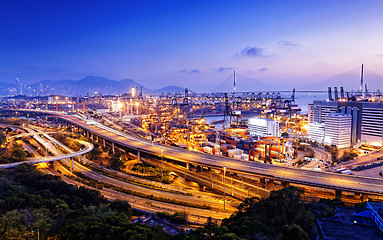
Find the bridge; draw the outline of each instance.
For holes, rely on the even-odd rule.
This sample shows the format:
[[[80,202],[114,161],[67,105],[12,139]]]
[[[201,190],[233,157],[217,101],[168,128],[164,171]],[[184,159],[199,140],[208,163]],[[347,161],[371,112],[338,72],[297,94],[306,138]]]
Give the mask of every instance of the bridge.
[[[9,140],[28,136],[38,135],[49,134],[54,134],[59,132],[32,132],[30,133],[23,133],[12,136],[8,138]]]
[[[262,182],[266,179],[279,181],[285,185],[290,183],[327,189],[335,190],[337,198],[341,196],[343,191],[349,192],[362,195],[362,199],[366,199],[368,195],[383,196],[383,180],[375,178],[360,177],[356,176],[294,168],[290,167],[285,167],[253,161],[243,161],[225,157],[221,157],[187,150],[175,147],[157,144],[141,138],[121,132],[101,124],[94,121],[90,122],[75,116],[56,113],[55,118],[68,124],[74,125],[95,141],[103,140],[103,145],[107,141],[111,143],[113,150],[116,146],[123,148],[136,151],[139,160],[141,154],[145,154],[162,158],[161,157],[184,164],[188,170],[190,164],[200,166],[204,166],[209,168],[229,171],[251,177],[258,177]],[[13,109],[10,111],[27,112],[37,112],[41,114],[48,114],[53,115],[51,111],[49,112],[24,109]]]
[[[79,151],[66,154],[58,156],[52,156],[36,158],[29,158],[28,161],[24,161],[12,163],[4,164],[0,164],[0,169],[12,168],[22,164],[24,163],[33,164],[45,163],[55,161],[61,160],[69,158],[72,160],[73,157],[77,157],[82,156],[89,152],[93,150],[94,147],[93,144],[88,142],[76,139],[76,141],[83,145],[85,147]],[[45,135],[53,133],[51,132],[30,132],[28,133],[24,133],[13,136],[10,138],[15,138],[25,136],[33,136],[37,137],[40,135]],[[44,142],[42,139],[38,139],[40,143],[44,144]],[[34,130],[28,129],[29,131],[33,131]]]

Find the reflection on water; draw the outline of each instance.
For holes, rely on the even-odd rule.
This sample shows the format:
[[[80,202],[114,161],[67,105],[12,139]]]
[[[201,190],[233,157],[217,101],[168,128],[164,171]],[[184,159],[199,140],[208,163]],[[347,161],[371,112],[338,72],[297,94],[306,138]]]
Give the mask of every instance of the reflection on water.
[[[326,100],[327,98],[327,93],[325,92],[315,92],[311,93],[296,93],[295,98],[295,104],[296,104],[300,107],[302,111],[301,110],[300,114],[307,114],[308,108],[308,104],[313,103],[314,100]],[[205,117],[207,124],[212,124],[217,123],[215,124],[215,125],[217,129],[222,129],[223,122],[215,123],[219,121],[223,121],[224,120],[224,116],[213,116],[211,117]],[[247,115],[242,117],[241,119],[246,119],[250,118],[255,117],[258,115],[256,114],[250,114],[252,115]],[[282,97],[288,97],[292,95],[290,94],[282,94],[281,93]]]
[[[301,114],[307,114],[308,109],[308,105],[309,103],[313,103],[314,100],[326,100],[327,98],[327,93],[325,92],[321,93],[317,93],[313,92],[315,93],[296,93],[295,99],[295,103],[302,109]]]

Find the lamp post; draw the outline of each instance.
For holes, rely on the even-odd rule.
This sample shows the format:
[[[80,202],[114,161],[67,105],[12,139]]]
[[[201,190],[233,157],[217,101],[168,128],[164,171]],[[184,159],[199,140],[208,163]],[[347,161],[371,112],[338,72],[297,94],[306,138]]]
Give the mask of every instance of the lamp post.
[[[225,179],[226,167],[224,167],[224,175],[223,179],[224,189],[224,211],[225,209],[225,194],[226,196],[225,191]]]
[[[37,239],[39,240],[40,238],[39,232],[39,228],[37,228]],[[33,230],[30,232],[34,233],[36,231]]]

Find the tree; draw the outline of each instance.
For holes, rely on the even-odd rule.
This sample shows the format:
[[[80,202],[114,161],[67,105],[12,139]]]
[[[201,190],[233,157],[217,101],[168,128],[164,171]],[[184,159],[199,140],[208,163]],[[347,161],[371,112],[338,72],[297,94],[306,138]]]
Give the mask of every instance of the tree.
[[[5,135],[1,130],[0,135],[0,145],[4,144],[6,140],[6,136]]]
[[[313,149],[307,146],[306,148],[306,152],[305,157],[312,158],[314,157],[315,153]]]
[[[92,151],[87,154],[87,158],[91,160],[96,160],[99,156],[100,155],[102,154],[102,151],[100,150],[99,145],[95,144],[94,143],[94,147]]]
[[[295,224],[291,224],[293,225],[288,225],[284,226],[282,232],[282,236],[281,240],[308,240],[309,238],[308,234],[299,226]]]
[[[238,208],[238,212],[222,222],[222,226],[226,226],[230,231],[234,232],[237,236],[247,238],[253,238],[256,233],[264,233],[270,235],[275,236],[282,232],[283,226],[287,225],[296,224],[300,226],[305,231],[310,232],[314,225],[314,217],[309,210],[306,204],[301,203],[301,196],[302,191],[297,188],[291,186],[277,191],[271,191],[270,196],[271,197],[260,200],[256,198],[247,198]]]
[[[20,147],[16,147],[11,150],[11,155],[15,160],[16,161],[26,161],[26,158],[28,154]]]
[[[344,151],[342,157],[340,159],[341,162],[348,161],[352,159],[354,159],[359,155],[355,152],[357,151]]]
[[[121,157],[117,154],[113,154],[110,160],[110,164],[111,168],[116,170],[120,170],[123,165],[123,163],[120,158]]]
[[[334,145],[332,145],[329,150],[331,155],[331,160],[336,163],[338,162],[338,152],[339,152],[337,147]]]
[[[22,213],[18,210],[12,210],[14,211],[9,211],[4,214],[0,219],[0,237],[4,239],[27,239],[28,233],[29,233],[26,225],[24,224],[23,217]]]

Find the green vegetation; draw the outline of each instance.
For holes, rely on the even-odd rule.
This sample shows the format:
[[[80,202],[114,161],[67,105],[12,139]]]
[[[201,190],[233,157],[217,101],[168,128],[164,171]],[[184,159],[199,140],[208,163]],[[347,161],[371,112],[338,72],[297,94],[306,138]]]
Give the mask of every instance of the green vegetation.
[[[163,178],[162,175],[162,169],[159,167],[151,167],[143,164],[137,163],[133,166],[132,171],[134,171],[142,174],[140,175],[143,176],[145,175],[153,178],[154,180],[163,182],[164,183],[168,183],[168,184],[173,182],[173,178],[170,174],[170,171],[165,169],[163,169]]]
[[[87,189],[82,187],[78,188],[61,181],[58,177],[42,174],[29,165],[22,165],[14,169],[0,172],[0,217],[0,239],[37,239],[37,230],[40,235],[40,239],[97,239],[169,239],[167,235],[158,227],[152,228],[142,225],[130,223],[131,213],[130,205],[126,202],[120,201],[109,202],[96,191]]]
[[[339,150],[338,149],[335,145],[327,146],[326,144],[325,149],[326,151],[330,152],[331,156],[331,159],[333,163],[335,163],[339,162],[338,157]]]
[[[183,211],[179,211],[172,214],[171,214],[167,212],[156,212],[157,216],[163,219],[165,219],[173,223],[178,224],[185,224],[187,221],[187,213]]]
[[[71,149],[76,152],[76,151],[80,151],[80,150],[82,146],[79,142],[74,140],[75,139],[69,138],[67,135],[59,133],[58,134],[54,134],[53,137],[70,148]]]
[[[341,162],[350,161],[348,160],[356,159],[354,158],[358,157],[357,151],[351,150],[349,151],[344,151],[342,157],[338,160]]]
[[[27,121],[19,118],[2,118],[0,121],[3,123],[10,124],[16,126],[20,126]]]
[[[97,143],[93,143],[94,145],[94,147],[92,151],[88,153],[87,153],[86,157],[91,160],[97,160],[102,158],[102,154],[103,152],[101,148]]]
[[[15,143],[11,146],[10,150],[4,149],[1,153],[0,163],[2,164],[9,163],[25,161],[27,157],[33,157],[33,154],[30,153],[22,149],[21,145]]]
[[[200,239],[207,240],[230,239],[234,240],[245,239],[251,240],[255,239],[272,240],[270,239],[293,240],[308,240],[314,229],[316,218],[320,218],[334,216],[334,205],[345,205],[339,200],[322,200],[317,203],[303,203],[301,200],[302,191],[294,187],[290,187],[280,190],[271,192],[270,197],[259,201],[254,198],[247,198],[238,208],[238,212],[227,219],[223,220],[220,227],[213,219],[209,219],[202,229],[200,228],[190,234],[186,239],[195,240]]]
[[[129,183],[153,189],[157,189],[163,191],[171,192],[173,193],[185,195],[190,196],[192,195],[190,193],[186,193],[182,191],[174,190],[166,188],[161,187],[161,186],[143,182],[132,179],[130,179],[114,173],[104,171],[98,168],[91,164],[86,164],[84,165],[94,171],[109,177],[123,181]]]
[[[123,163],[121,159],[120,160],[120,155],[118,154],[113,154],[110,160],[110,167],[115,170],[120,170],[123,165]]]
[[[315,153],[313,149],[309,147],[307,147],[305,157],[312,158],[314,158]]]
[[[345,205],[339,200],[323,200],[318,203],[302,203],[301,198],[302,191],[294,187],[290,187],[277,191],[272,191],[270,197],[260,200],[253,198],[246,199],[238,208],[238,212],[222,222],[221,227],[211,218],[201,227],[187,235],[183,233],[173,236],[165,234],[161,227],[148,227],[144,225],[131,223],[131,207],[127,202],[121,201],[108,202],[97,191],[69,185],[54,176],[42,174],[29,165],[21,165],[15,169],[0,171],[0,239],[36,239],[37,230],[41,239],[150,239],[154,240],[171,239],[187,240],[244,239],[262,239],[266,240],[277,239],[309,239],[314,227],[315,217],[328,217],[334,215],[334,205]],[[159,211],[158,216],[175,223],[183,224],[187,219],[187,215],[184,211],[171,214]]]
[[[301,190],[294,187],[289,187],[282,190],[271,192],[270,197],[259,201],[254,198],[246,199],[238,208],[238,213],[221,223],[238,236],[248,239],[251,239],[254,233],[257,232],[266,236],[276,236],[282,233],[284,226],[297,225],[306,233],[310,233],[314,226],[314,216],[308,209],[308,205],[302,203],[300,198]]]
[[[0,145],[3,145],[5,143],[6,139],[6,134],[5,136],[6,132],[6,129],[4,128],[0,128]]]

